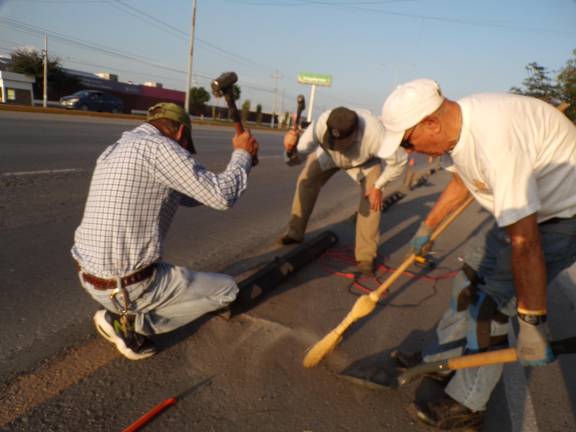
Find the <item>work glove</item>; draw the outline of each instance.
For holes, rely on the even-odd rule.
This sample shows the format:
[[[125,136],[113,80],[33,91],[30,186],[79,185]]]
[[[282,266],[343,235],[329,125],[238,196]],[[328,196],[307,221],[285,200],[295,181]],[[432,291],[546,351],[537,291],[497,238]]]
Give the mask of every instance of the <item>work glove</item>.
[[[412,239],[410,243],[412,249],[412,253],[416,255],[425,255],[426,250],[425,246],[429,244],[431,239],[432,229],[424,223],[422,223]]]
[[[546,320],[546,315],[532,315],[518,314],[519,330],[519,334],[516,349],[519,360],[523,366],[543,366],[553,361],[555,357],[553,352],[549,343],[550,338],[550,334]]]

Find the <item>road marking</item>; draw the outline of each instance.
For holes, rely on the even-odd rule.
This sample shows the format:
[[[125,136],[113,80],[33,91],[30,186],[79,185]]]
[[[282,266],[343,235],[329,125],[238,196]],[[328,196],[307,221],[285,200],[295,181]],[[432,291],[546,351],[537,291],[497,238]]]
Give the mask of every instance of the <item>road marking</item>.
[[[73,172],[80,172],[85,171],[82,169],[73,168],[71,169],[45,170],[35,171],[30,171],[16,172],[4,173],[0,175],[4,177],[13,176],[19,176],[34,175],[51,174],[55,174]]]
[[[518,361],[510,364],[504,364],[503,375],[505,391],[513,432],[538,432],[539,430],[535,413],[534,404],[530,394],[524,370]],[[510,330],[508,336],[509,346],[516,346],[516,338],[514,334],[513,326],[510,326]]]
[[[120,357],[119,353],[108,343],[100,338],[94,338],[84,345],[68,350],[61,356],[48,362],[32,373],[18,377],[6,387],[0,397],[0,429],[36,407],[50,400],[56,396],[94,373],[114,360]]]

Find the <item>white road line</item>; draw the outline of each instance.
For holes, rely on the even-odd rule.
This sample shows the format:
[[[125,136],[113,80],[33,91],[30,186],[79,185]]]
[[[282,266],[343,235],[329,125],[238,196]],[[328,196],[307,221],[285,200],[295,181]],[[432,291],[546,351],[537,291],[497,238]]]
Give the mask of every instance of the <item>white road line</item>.
[[[33,171],[16,172],[4,173],[0,175],[0,176],[4,177],[13,176],[40,175],[45,174],[54,174],[72,172],[80,172],[85,170],[79,169],[74,168],[72,169],[47,170]]]
[[[504,365],[503,375],[505,391],[513,432],[539,432],[533,401],[530,395],[524,369],[518,362]],[[512,325],[508,336],[509,346],[516,346],[516,340],[513,328]]]

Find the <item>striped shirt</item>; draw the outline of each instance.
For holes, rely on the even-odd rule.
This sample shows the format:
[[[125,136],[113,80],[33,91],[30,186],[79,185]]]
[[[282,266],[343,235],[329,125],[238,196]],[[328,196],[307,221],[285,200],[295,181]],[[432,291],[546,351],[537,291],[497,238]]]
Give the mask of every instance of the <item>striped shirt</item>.
[[[164,136],[151,124],[146,123],[131,131],[125,132],[117,142],[107,148],[98,158],[92,179],[82,221],[75,233],[75,243],[71,251],[74,258],[87,272],[105,278],[121,277],[151,264],[161,257],[165,238],[177,208],[185,195],[203,204],[219,210],[230,208],[245,190],[251,165],[251,155],[243,150],[235,150],[226,169],[221,174],[214,174],[193,159],[191,154],[176,142]]]

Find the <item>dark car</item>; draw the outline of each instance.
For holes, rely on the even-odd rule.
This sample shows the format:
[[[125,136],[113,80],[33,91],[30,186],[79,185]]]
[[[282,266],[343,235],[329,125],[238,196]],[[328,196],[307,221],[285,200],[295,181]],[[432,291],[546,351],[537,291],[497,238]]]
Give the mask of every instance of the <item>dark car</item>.
[[[76,109],[86,111],[94,111],[103,112],[122,113],[124,108],[122,100],[109,94],[95,90],[82,90],[71,95],[62,97],[60,100],[60,105],[65,108],[70,109]]]

